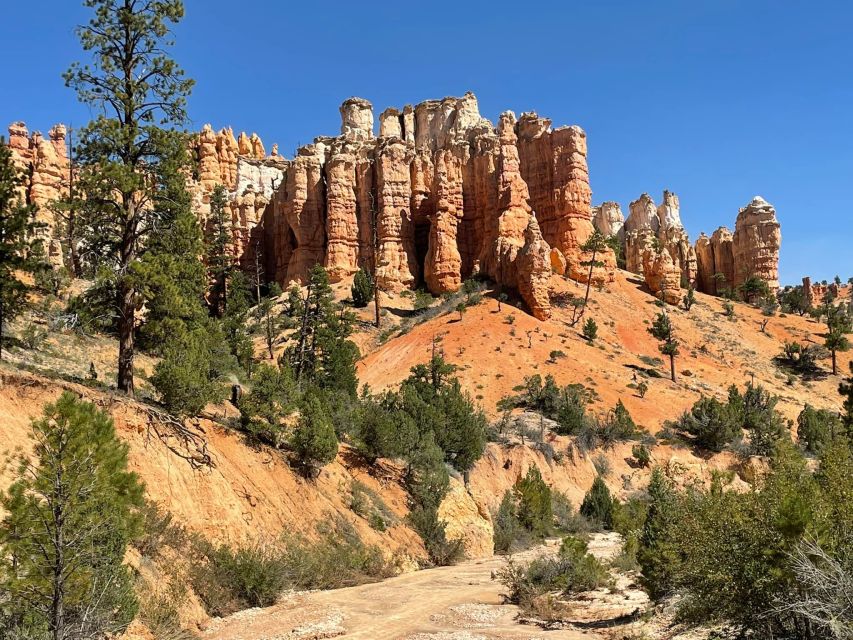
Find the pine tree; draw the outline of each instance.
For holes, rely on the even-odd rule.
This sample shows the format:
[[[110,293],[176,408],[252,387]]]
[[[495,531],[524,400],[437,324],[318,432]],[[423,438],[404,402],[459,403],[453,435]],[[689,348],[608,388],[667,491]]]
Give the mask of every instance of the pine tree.
[[[827,332],[824,346],[830,351],[832,364],[832,374],[837,376],[837,352],[844,352],[849,350],[851,346],[850,340],[845,336],[853,331],[853,322],[848,312],[839,307],[828,306],[826,322],[827,326]]]
[[[241,270],[235,270],[231,278],[230,285],[227,290],[227,297],[222,318],[222,326],[231,355],[236,359],[237,363],[248,376],[252,377],[254,366],[254,346],[247,327],[252,297],[249,280]]]
[[[174,130],[187,122],[185,103],[193,84],[167,54],[169,24],[178,23],[185,13],[181,0],[86,0],[85,5],[94,11],[89,24],[77,30],[84,51],[93,53],[93,65],[73,64],[65,74],[66,85],[76,90],[80,100],[99,116],[82,129],[77,156],[80,169],[78,184],[81,238],[86,246],[116,273],[119,340],[118,389],[133,395],[136,315],[139,304],[138,281],[131,276],[132,266],[139,260],[151,238],[162,228],[160,223],[170,205],[168,183],[184,179],[186,137]]]
[[[205,300],[206,276],[202,258],[203,246],[202,233],[197,219],[190,209],[189,196],[182,183],[172,196],[173,209],[163,215],[164,228],[150,239],[147,251],[131,267],[131,276],[127,279],[145,305],[146,311],[145,320],[139,331],[139,340],[142,346],[154,353],[160,353],[169,338],[199,326],[207,316]]]
[[[553,527],[553,519],[551,499],[551,491],[542,478],[537,466],[530,466],[524,478],[517,482],[514,489],[518,505],[517,515],[520,524],[537,537],[545,537]]]
[[[173,414],[182,417],[198,415],[208,403],[225,400],[227,374],[237,366],[228,349],[228,344],[220,326],[215,320],[207,318],[190,328],[185,328],[167,338],[162,351],[162,358],[155,367],[151,382],[160,395],[164,406]]]
[[[612,526],[613,506],[613,499],[608,488],[600,475],[597,475],[591,488],[585,495],[580,508],[580,513],[589,519],[608,529]]]
[[[362,267],[355,275],[351,289],[351,293],[354,306],[360,308],[366,307],[373,298],[374,294],[374,288],[372,279],[369,273]]]
[[[671,378],[673,382],[676,380],[675,363],[674,365],[675,357],[679,353],[678,348],[678,342],[674,336],[672,323],[668,315],[664,312],[660,312],[656,317],[654,323],[648,330],[650,334],[660,341],[659,349],[662,354],[666,355],[670,358],[671,370]]]
[[[695,291],[692,286],[688,286],[687,292],[683,298],[682,302],[684,307],[686,311],[690,311],[690,310],[695,303]]]
[[[845,379],[839,386],[839,392],[844,398],[843,408],[845,412],[844,419],[844,424],[849,438],[853,439],[853,362],[850,362],[850,368],[851,376]]]
[[[338,443],[333,424],[319,395],[309,392],[303,400],[300,412],[300,418],[293,435],[292,444],[294,450],[301,465],[309,478],[319,473],[319,468],[333,461],[337,455]]]
[[[139,521],[134,511],[142,505],[143,488],[135,475],[127,470],[127,446],[117,440],[111,419],[97,408],[66,391],[55,404],[46,405],[43,417],[33,422],[31,436],[35,445],[33,459],[20,458],[15,481],[1,500],[7,514],[0,526],[0,591],[12,596],[3,605],[12,616],[4,623],[17,628],[21,637],[49,637],[53,640],[71,640],[77,638],[99,638],[120,634],[135,616],[136,608],[130,571],[123,563],[127,545],[139,531]]]
[[[285,365],[279,368],[265,364],[260,364],[255,373],[250,393],[243,397],[239,405],[241,413],[241,425],[243,429],[256,438],[278,448],[283,444],[283,420],[294,411],[297,405],[298,395],[290,368]]]
[[[315,265],[310,272],[301,316],[295,335],[296,343],[288,351],[288,358],[296,379],[300,385],[315,384],[326,390],[340,390],[354,397],[357,390],[357,380],[355,372],[355,363],[360,356],[356,345],[348,339],[352,332],[352,316],[336,306],[326,270],[320,265]]]
[[[593,272],[595,268],[604,266],[604,261],[597,260],[597,256],[608,249],[607,238],[596,229],[581,247],[581,251],[585,254],[589,254],[589,258],[585,260],[581,261],[581,265],[589,267],[587,278],[586,288],[580,313],[576,320],[573,318],[572,324],[580,320],[587,306],[590,294]]]
[[[584,324],[582,330],[583,336],[589,340],[590,342],[594,342],[597,336],[597,331],[598,327],[597,324],[593,318],[588,318]]]
[[[21,277],[26,272],[32,273],[39,268],[37,244],[33,239],[38,227],[34,220],[34,209],[26,206],[19,199],[18,190],[22,182],[13,163],[10,149],[6,145],[4,140],[0,139],[0,360],[3,354],[3,340],[7,323],[22,311],[27,301],[27,295],[31,288]]]
[[[263,336],[268,352],[270,361],[275,358],[274,351],[274,347],[284,326],[282,318],[274,312],[274,307],[278,298],[282,293],[278,284],[274,283],[269,286],[268,295],[262,299],[255,309],[255,316]]]
[[[657,598],[670,592],[674,585],[674,577],[677,572],[680,558],[677,546],[672,539],[673,529],[678,526],[679,514],[678,496],[671,481],[664,474],[660,467],[655,467],[652,472],[648,488],[649,498],[649,507],[640,539],[640,548],[638,552],[638,561],[642,569],[643,583],[653,597]]]
[[[208,224],[205,254],[209,280],[212,284],[211,297],[211,310],[215,317],[222,317],[227,307],[228,291],[228,283],[235,266],[233,256],[230,250],[232,243],[228,222],[226,216],[227,197],[225,188],[221,185],[216,184],[210,198],[210,213]]]

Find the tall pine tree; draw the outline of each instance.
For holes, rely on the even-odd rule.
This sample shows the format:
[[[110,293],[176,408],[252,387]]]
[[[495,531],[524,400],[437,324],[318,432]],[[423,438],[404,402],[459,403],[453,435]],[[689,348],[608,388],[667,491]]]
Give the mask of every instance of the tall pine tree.
[[[186,145],[185,138],[174,130],[187,122],[185,103],[193,84],[165,51],[170,44],[170,25],[181,20],[185,11],[181,0],[84,0],[94,14],[89,23],[77,29],[83,50],[92,54],[92,65],[73,64],[65,75],[66,84],[77,91],[78,99],[100,115],[81,130],[77,156],[80,168],[78,185],[81,236],[84,243],[116,273],[119,344],[117,388],[131,395],[134,391],[135,334],[139,301],[137,282],[131,275],[132,265],[140,259],[150,239],[158,233],[169,206],[162,196],[170,191],[163,183],[183,175],[176,163]]]

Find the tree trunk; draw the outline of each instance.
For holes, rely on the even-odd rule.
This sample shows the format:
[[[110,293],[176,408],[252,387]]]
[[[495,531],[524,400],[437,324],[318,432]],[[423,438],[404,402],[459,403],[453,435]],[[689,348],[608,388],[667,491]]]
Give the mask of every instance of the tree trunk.
[[[674,383],[676,380],[676,374],[674,360],[674,356],[670,354],[671,370],[671,378]]]
[[[2,290],[0,290],[0,361],[2,361],[3,355],[3,351],[4,325],[4,307],[2,294]]]
[[[378,329],[381,325],[381,314],[380,303],[379,298],[380,292],[378,288],[375,283],[375,276],[374,279],[374,293],[375,321],[375,325]]]
[[[122,277],[119,287],[119,350],[117,384],[119,390],[124,392],[132,397],[135,391],[134,382],[134,342],[135,308],[135,290]]]
[[[832,362],[832,373],[833,375],[837,375],[837,367],[836,350],[833,349],[831,352]]]

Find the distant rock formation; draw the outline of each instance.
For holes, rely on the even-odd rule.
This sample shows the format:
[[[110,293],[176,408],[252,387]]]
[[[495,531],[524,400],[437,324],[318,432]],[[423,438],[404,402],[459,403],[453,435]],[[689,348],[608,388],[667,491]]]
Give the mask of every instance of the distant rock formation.
[[[600,205],[592,208],[593,222],[594,227],[607,237],[616,236],[620,241],[624,239],[624,225],[625,221],[624,216],[618,203],[613,201],[605,201]]]
[[[779,255],[781,244],[781,230],[774,207],[757,195],[746,207],[740,209],[736,222],[734,235],[727,227],[719,227],[709,239],[703,234],[697,241],[695,252],[703,256],[698,265],[698,290],[717,296],[724,291],[735,291],[749,277],[756,276],[766,281],[772,290],[779,289],[778,270]]]
[[[30,135],[24,122],[14,122],[9,127],[9,145],[13,162],[25,180],[19,188],[18,194],[22,201],[35,207],[37,222],[44,226],[39,230],[43,238],[48,258],[52,264],[59,266],[63,265],[63,251],[60,240],[56,236],[57,223],[52,203],[68,195],[70,176],[70,166],[66,141],[67,131],[65,125],[57,124],[51,128],[46,140],[41,132],[35,131]]]
[[[435,295],[458,289],[464,279],[484,272],[499,284],[518,290],[537,317],[548,316],[547,280],[553,270],[583,282],[589,276],[581,248],[593,231],[585,133],[577,126],[552,129],[548,120],[527,112],[517,120],[511,112],[502,113],[497,128],[479,114],[476,97],[469,92],[462,97],[427,101],[411,107],[385,109],[379,117],[379,136],[375,138],[372,106],[365,99],[351,98],[341,106],[341,134],[334,138],[320,137],[298,150],[294,161],[274,160],[282,173],[280,185],[260,216],[243,260],[252,255],[254,243],[263,248],[267,275],[283,284],[304,281],[312,264],[323,263],[334,282],[348,279],[361,267],[375,269],[378,285],[389,292],[424,284]],[[612,281],[616,257],[608,250],[592,273],[594,282]]]
[[[255,248],[250,247],[252,231],[256,227],[278,188],[283,184],[284,172],[290,162],[278,156],[276,146],[272,156],[266,156],[263,143],[255,133],[248,135],[242,131],[236,139],[232,128],[224,128],[217,132],[207,123],[195,138],[193,148],[198,169],[197,179],[191,181],[190,189],[194,197],[193,206],[205,226],[210,212],[210,197],[218,184],[224,187],[227,195],[226,216],[231,232],[231,251],[236,259],[240,260],[255,254]]]
[[[781,228],[776,218],[775,208],[760,196],[756,196],[748,205],[740,210],[737,217],[733,239],[734,273],[733,281],[735,289],[751,276],[756,276],[766,281],[772,290],[779,289],[778,268],[779,252],[781,244]]]
[[[695,286],[697,274],[696,254],[681,220],[681,210],[677,195],[669,191],[664,191],[662,203],[657,207],[649,194],[644,193],[630,205],[630,214],[625,222],[625,265],[628,270],[634,273],[645,275],[646,265],[651,264],[646,255],[650,250],[656,253],[667,253],[671,262],[680,275],[677,279],[679,286]],[[667,263],[667,283],[671,284],[674,273]]]

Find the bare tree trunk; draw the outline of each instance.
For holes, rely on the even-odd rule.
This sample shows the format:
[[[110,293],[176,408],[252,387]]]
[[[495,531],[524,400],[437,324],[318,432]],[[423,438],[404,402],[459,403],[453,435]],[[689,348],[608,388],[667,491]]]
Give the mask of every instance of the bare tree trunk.
[[[135,391],[134,382],[134,336],[135,314],[135,290],[122,278],[119,287],[119,350],[117,384],[118,388],[132,397]]]
[[[0,361],[2,361],[3,355],[3,350],[4,328],[5,330],[4,321],[5,321],[4,314],[4,307],[2,295],[2,290],[0,290]]]
[[[671,378],[674,383],[676,380],[676,374],[674,360],[674,356],[670,354],[671,370]]]
[[[129,281],[129,270],[135,255],[135,240],[137,217],[132,194],[124,194],[123,198],[125,209],[125,221],[120,252],[120,265],[118,289],[118,310],[119,350],[117,380],[117,388],[133,398],[135,390],[134,381],[134,342],[136,299],[136,291]]]
[[[836,350],[833,349],[831,352],[832,362],[832,373],[833,375],[837,375],[837,365]]]

